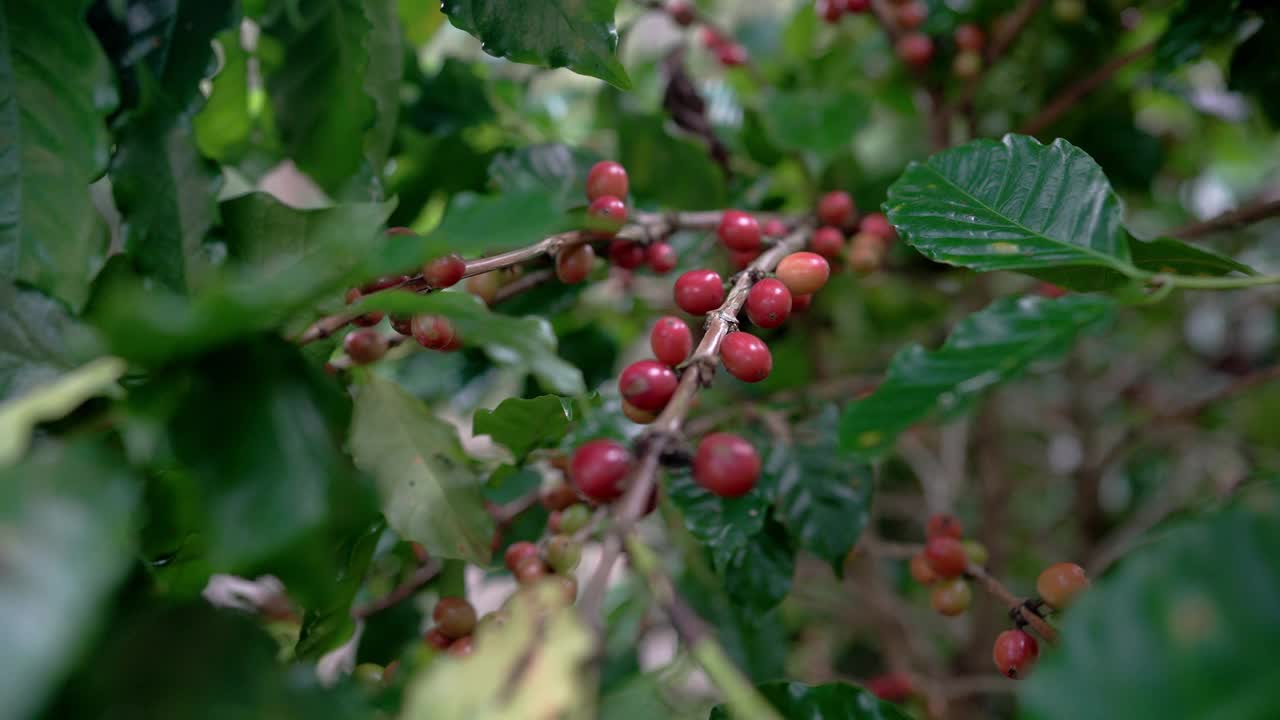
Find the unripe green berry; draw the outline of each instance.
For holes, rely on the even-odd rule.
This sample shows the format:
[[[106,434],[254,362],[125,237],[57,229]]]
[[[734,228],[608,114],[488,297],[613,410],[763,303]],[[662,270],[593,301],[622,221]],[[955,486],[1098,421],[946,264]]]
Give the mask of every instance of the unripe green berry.
[[[547,562],[554,571],[559,574],[566,574],[576,568],[581,558],[582,546],[568,535],[561,534],[551,537],[548,541],[545,550]]]

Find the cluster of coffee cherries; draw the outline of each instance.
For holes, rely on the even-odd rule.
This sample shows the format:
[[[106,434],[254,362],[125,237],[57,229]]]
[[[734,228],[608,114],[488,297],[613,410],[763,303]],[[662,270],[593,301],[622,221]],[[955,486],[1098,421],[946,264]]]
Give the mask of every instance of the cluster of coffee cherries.
[[[896,238],[896,231],[882,213],[868,213],[858,218],[856,207],[849,193],[841,191],[831,191],[821,197],[817,207],[817,216],[822,225],[814,231],[809,241],[809,249],[834,263],[846,259],[850,268],[859,274],[868,274],[881,268],[889,249]],[[852,237],[846,242],[846,230],[854,230]]]
[[[657,275],[666,274],[676,267],[678,257],[674,248],[663,240],[645,244],[614,237],[627,221],[628,213],[625,202],[629,189],[629,177],[624,167],[615,161],[599,161],[589,170],[586,183],[586,193],[589,204],[587,211],[587,229],[591,237],[598,240],[610,239],[607,251],[610,263],[619,268],[630,271],[646,266]],[[566,247],[557,254],[555,269],[558,280],[567,284],[582,282],[588,277],[596,256],[592,245],[584,243]]]
[[[704,45],[724,67],[737,67],[745,64],[748,59],[748,53],[745,47],[729,38],[725,37],[710,26],[703,26],[701,33],[701,39]],[[681,27],[690,27],[698,21],[698,15],[691,0],[670,0],[666,3],[665,12],[672,21]]]
[[[931,516],[926,523],[926,543],[924,549],[910,559],[910,573],[917,582],[931,587],[931,604],[938,613],[950,617],[957,616],[965,612],[972,604],[972,590],[964,576],[971,563],[978,566],[984,565],[987,560],[987,549],[975,540],[963,540],[963,530],[959,520],[952,515],[943,513]]]
[[[1044,607],[1060,612],[1070,606],[1079,595],[1089,588],[1091,583],[1084,569],[1077,564],[1064,562],[1051,565],[1042,571],[1037,579],[1036,586],[1038,600],[1026,603],[1027,611],[1040,614]],[[1013,679],[1023,678],[1029,673],[1039,656],[1039,648],[1035,637],[1024,629],[1024,620],[1017,616],[1018,627],[1000,633],[994,642],[992,654],[994,664],[1003,675]]]

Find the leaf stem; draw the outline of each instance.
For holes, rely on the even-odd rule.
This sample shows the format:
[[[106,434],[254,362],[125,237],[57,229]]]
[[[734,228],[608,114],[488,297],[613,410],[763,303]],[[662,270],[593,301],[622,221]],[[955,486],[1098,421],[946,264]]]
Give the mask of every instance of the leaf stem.
[[[1223,290],[1246,288],[1276,284],[1280,284],[1280,275],[1263,275],[1243,277],[1201,277],[1159,274],[1151,276],[1152,282],[1164,286],[1183,289]]]

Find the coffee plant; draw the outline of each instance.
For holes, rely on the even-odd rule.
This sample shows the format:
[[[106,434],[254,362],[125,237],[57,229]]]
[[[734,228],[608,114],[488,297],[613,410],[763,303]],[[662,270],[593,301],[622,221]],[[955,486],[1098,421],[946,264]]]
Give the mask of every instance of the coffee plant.
[[[0,718],[404,720],[1074,718],[1280,718],[1280,488],[1280,5],[1263,0],[381,0],[0,0]]]

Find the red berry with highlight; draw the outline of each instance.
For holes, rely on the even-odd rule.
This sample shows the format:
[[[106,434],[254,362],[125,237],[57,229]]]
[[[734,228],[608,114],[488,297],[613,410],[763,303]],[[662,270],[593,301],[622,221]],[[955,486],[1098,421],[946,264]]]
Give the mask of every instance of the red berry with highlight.
[[[521,541],[510,544],[504,554],[504,563],[508,570],[514,572],[517,566],[525,559],[529,557],[536,557],[540,554],[537,546],[530,542],[525,541]]]
[[[815,7],[815,12],[828,23],[833,24],[838,23],[845,10],[845,5],[844,0],[817,0]]]
[[[736,497],[746,494],[755,486],[761,467],[761,461],[755,449],[744,439],[739,436],[727,433],[713,433],[704,437],[698,445],[694,460],[694,477],[698,484],[719,497]]]
[[[869,213],[863,218],[859,228],[861,232],[867,233],[878,237],[886,241],[893,240],[896,236],[896,231],[886,218],[882,213]]]
[[[1089,588],[1091,584],[1084,569],[1079,565],[1072,563],[1057,563],[1047,568],[1038,576],[1036,584],[1037,592],[1040,598],[1056,609],[1063,610],[1070,606],[1078,595]]]
[[[609,195],[599,197],[592,201],[587,210],[587,229],[603,236],[611,236],[621,229],[627,219],[627,210],[624,202],[617,197]]]
[[[849,193],[842,191],[832,191],[823,195],[819,200],[817,208],[817,215],[822,224],[834,226],[838,228],[844,226],[853,219],[855,208],[854,201]]]
[[[851,13],[864,13],[870,11],[870,0],[846,0],[846,12]]]
[[[684,361],[689,355],[693,346],[691,330],[685,322],[679,318],[672,316],[664,316],[657,321],[650,332],[650,346],[655,356],[660,362],[673,367]]]
[[[627,448],[617,441],[606,439],[596,439],[583,444],[575,451],[570,464],[570,476],[574,485],[581,494],[596,502],[608,502],[622,495],[624,481],[631,464],[632,458]]]
[[[829,264],[826,259],[817,254],[809,252],[798,252],[784,257],[777,267],[776,272],[778,279],[786,285],[793,295],[810,294],[822,288],[827,282],[830,272]]]
[[[433,628],[424,635],[424,642],[438,650],[445,650],[454,641],[437,628]]]
[[[902,36],[895,45],[896,54],[905,63],[916,66],[923,66],[928,64],[933,57],[934,49],[933,42],[926,34],[914,32]]]
[[[683,273],[674,284],[673,294],[676,305],[686,312],[696,315],[702,315],[718,308],[724,302],[725,292],[722,279],[718,273],[707,269],[698,269]]]
[[[630,270],[638,268],[644,264],[646,259],[646,251],[643,245],[630,241],[615,238],[609,245],[609,258],[611,263],[620,268]]]
[[[785,224],[780,220],[774,218],[766,221],[762,227],[762,231],[764,236],[772,238],[780,238],[786,235],[787,229]]]
[[[958,540],[963,537],[963,528],[958,519],[953,515],[945,513],[938,513],[929,517],[926,523],[926,539],[932,539],[938,537],[950,537]]]
[[[756,250],[760,247],[762,234],[757,220],[750,214],[735,210],[727,210],[723,214],[717,230],[718,237],[725,246],[731,250],[746,252]]]
[[[730,374],[745,382],[758,382],[767,378],[772,368],[772,357],[767,345],[760,339],[746,332],[736,331],[729,334],[723,339],[720,352],[723,365]]]
[[[679,380],[671,368],[655,360],[643,360],[631,364],[621,372],[619,379],[619,392],[625,400],[637,408],[650,412],[660,411],[667,403],[674,393]]]
[[[817,229],[810,239],[809,246],[810,250],[830,260],[839,257],[844,247],[844,235],[838,228],[830,226],[824,226]]]
[[[437,315],[420,315],[413,318],[411,322],[412,334],[419,344],[428,349],[441,350],[449,349],[455,341],[455,331],[450,321],[445,317]]]
[[[911,1],[898,5],[896,9],[896,16],[899,26],[905,30],[914,30],[920,27],[926,19],[928,13],[927,8],[923,3],[916,0]]]
[[[736,67],[746,64],[748,57],[747,49],[740,44],[734,43],[723,45],[717,49],[717,58],[722,65],[728,67]]]
[[[382,358],[388,350],[388,341],[382,334],[373,329],[361,329],[350,333],[345,336],[343,344],[344,350],[353,363],[360,365],[372,363]]]
[[[586,243],[569,248],[564,249],[557,253],[555,271],[558,279],[562,282],[568,284],[574,284],[584,281],[589,275],[595,260],[595,253],[592,247]]]
[[[696,19],[696,15],[692,6],[687,0],[670,0],[666,7],[667,12],[674,22],[683,27],[687,27],[693,24]]]
[[[474,651],[474,642],[472,636],[466,636],[456,640],[448,646],[447,653],[451,656],[457,658],[465,657],[471,655]]]
[[[785,285],[779,280],[768,278],[757,282],[749,292],[745,305],[748,317],[752,323],[759,327],[769,329],[778,327],[786,321],[792,311],[792,295]]]
[[[968,558],[962,543],[958,539],[948,536],[939,536],[928,539],[924,551],[924,555],[931,568],[942,578],[953,578],[962,575],[968,564]]]
[[[466,262],[458,254],[451,254],[446,256],[434,259],[426,263],[423,268],[423,277],[432,288],[445,288],[453,286],[462,279],[466,269]]]
[[[594,201],[602,197],[625,198],[629,191],[629,179],[626,171],[621,164],[611,161],[601,161],[593,165],[588,174],[586,182],[586,191],[588,200]]]
[[[1038,643],[1032,635],[1019,629],[1005,631],[998,635],[993,646],[993,660],[1000,673],[1012,679],[1024,678],[1038,659]]]
[[[675,250],[670,244],[663,242],[654,242],[647,248],[647,259],[650,269],[657,274],[666,274],[675,268],[678,262],[678,256]]]
[[[540,556],[533,556],[524,559],[519,562],[513,572],[518,583],[524,585],[535,583],[540,580],[548,574],[548,569],[546,564]]]

